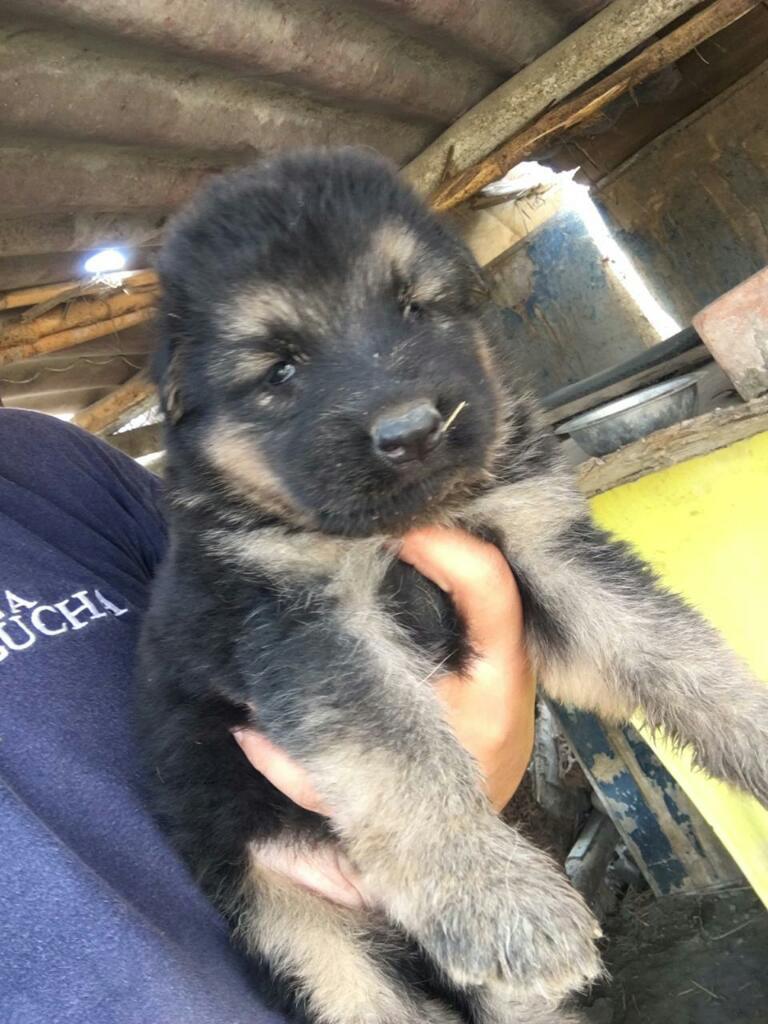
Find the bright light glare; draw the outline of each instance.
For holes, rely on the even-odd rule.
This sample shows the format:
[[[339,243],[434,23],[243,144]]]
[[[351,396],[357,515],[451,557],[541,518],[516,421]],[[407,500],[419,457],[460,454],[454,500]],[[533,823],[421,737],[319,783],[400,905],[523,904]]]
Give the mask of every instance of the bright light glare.
[[[84,269],[86,273],[93,274],[102,274],[114,272],[122,270],[125,266],[127,261],[124,253],[116,249],[104,249],[96,253],[87,259],[84,264]]]
[[[662,341],[682,331],[682,327],[661,305],[649,289],[625,252],[617,242],[589,193],[588,187],[569,180],[563,185],[568,197],[568,205],[578,213],[600,254],[605,260],[607,265],[635,303],[641,314],[650,324]]]

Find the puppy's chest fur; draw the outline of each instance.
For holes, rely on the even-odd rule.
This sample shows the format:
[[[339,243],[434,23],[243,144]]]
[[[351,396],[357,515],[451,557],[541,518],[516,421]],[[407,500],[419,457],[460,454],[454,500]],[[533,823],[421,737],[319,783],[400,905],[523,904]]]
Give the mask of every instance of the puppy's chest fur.
[[[305,673],[292,674],[286,661],[297,661],[303,655],[311,660],[313,646],[322,636],[337,643],[340,632],[375,655],[384,645],[396,647],[403,659],[409,661],[414,672],[439,667],[447,672],[462,667],[470,653],[465,631],[447,594],[412,567],[386,552],[379,542],[327,542],[319,542],[318,563],[331,559],[337,563],[323,571],[310,555],[302,572],[297,565],[281,573],[279,551],[274,562],[267,554],[257,566],[259,581],[255,587],[249,571],[242,575],[235,564],[225,570],[239,599],[234,603],[226,599],[220,602],[218,616],[222,624],[230,618],[236,646],[248,651],[246,659],[256,674],[268,665],[277,670],[272,682],[275,687],[300,685]],[[302,541],[296,545],[296,557],[300,560],[308,554],[313,544]]]
[[[335,670],[343,676],[345,652],[354,664],[362,653],[413,680],[461,668],[471,652],[461,623],[448,596],[433,583],[388,551],[381,538],[347,540],[314,533],[292,533],[268,527],[250,530],[197,522],[192,529],[185,523],[175,524],[176,548],[156,589],[150,621],[157,620],[157,631],[175,636],[179,646],[172,659],[184,656],[195,697],[214,691],[241,705],[253,706],[287,688],[321,692],[307,668],[326,661],[328,648],[336,650]],[[580,503],[559,473],[494,488],[465,508],[456,523],[503,548],[517,578],[529,628],[542,633],[548,620],[527,578],[537,568],[538,556],[581,510]]]

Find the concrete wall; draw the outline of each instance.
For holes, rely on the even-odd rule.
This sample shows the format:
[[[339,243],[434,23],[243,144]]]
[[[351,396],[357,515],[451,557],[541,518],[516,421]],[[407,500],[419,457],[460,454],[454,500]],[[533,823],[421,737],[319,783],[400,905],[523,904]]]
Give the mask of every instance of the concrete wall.
[[[522,241],[496,260],[486,271],[494,299],[506,312],[512,349],[522,368],[531,378],[537,393],[544,395],[631,357],[659,339],[617,280],[578,214],[566,208],[558,211]]]
[[[601,184],[598,197],[621,232],[622,241],[658,295],[679,320],[686,324],[699,309],[768,264],[768,61],[716,99],[643,149]]]

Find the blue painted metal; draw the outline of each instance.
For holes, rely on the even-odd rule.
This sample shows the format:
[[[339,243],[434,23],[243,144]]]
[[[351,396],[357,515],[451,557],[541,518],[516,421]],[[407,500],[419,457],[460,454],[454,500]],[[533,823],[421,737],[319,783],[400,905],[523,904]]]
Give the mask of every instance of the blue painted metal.
[[[509,335],[517,360],[531,378],[539,394],[544,395],[610,367],[641,352],[659,339],[611,270],[578,212],[566,209],[559,211],[485,270],[495,302],[503,308]]]
[[[604,725],[595,716],[556,705],[550,706],[586,775],[651,888],[658,895],[679,892],[701,892],[743,880],[740,872],[686,796],[639,734],[630,726],[622,728]]]

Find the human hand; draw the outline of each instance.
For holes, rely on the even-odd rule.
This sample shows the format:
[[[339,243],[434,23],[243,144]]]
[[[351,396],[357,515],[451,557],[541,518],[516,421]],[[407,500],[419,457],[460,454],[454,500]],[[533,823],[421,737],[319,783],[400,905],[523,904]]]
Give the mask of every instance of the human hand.
[[[534,732],[535,689],[524,644],[522,607],[519,591],[504,557],[495,547],[456,529],[429,527],[409,532],[403,540],[398,556],[449,594],[466,628],[474,656],[464,672],[445,675],[435,683],[447,720],[461,743],[475,757],[484,778],[487,794],[496,811],[504,807],[520,783],[531,755]],[[269,866],[332,900],[358,908],[366,903],[354,871],[341,852],[329,847],[308,857],[294,853],[274,854],[279,860]],[[249,728],[233,733],[250,763],[295,803],[311,811],[330,816],[332,812],[320,799],[304,769],[263,735]]]
[[[530,760],[534,737],[535,687],[524,642],[522,601],[514,577],[503,555],[496,547],[457,529],[430,527],[408,532],[398,555],[450,596],[465,627],[474,656],[464,672],[442,676],[435,685],[447,719],[460,742],[476,759],[484,776],[486,792],[497,812],[504,808],[520,784]]]

